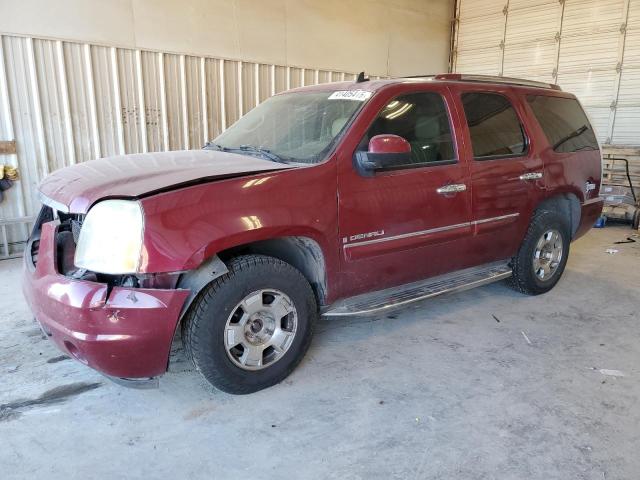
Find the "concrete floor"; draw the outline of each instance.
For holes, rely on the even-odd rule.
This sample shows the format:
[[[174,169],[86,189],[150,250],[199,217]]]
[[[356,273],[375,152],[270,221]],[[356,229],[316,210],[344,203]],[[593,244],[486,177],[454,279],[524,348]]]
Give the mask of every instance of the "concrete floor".
[[[607,254],[604,250],[633,232],[627,227],[610,227],[593,232],[573,245],[566,275],[553,291],[541,297],[526,297],[498,284],[438,299],[384,317],[322,321],[307,357],[290,378],[276,387],[248,396],[234,397],[214,390],[202,381],[178,350],[158,390],[138,391],[116,386],[98,374],[63,356],[39,334],[19,291],[20,261],[0,261],[0,477],[6,480],[16,478],[237,478],[356,479],[360,478],[525,479],[637,479],[640,471],[640,322],[640,243],[617,245],[618,254]]]

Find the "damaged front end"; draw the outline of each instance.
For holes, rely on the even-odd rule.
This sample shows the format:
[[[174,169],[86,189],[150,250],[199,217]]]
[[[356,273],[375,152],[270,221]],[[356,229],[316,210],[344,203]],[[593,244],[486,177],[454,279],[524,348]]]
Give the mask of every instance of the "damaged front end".
[[[190,290],[176,289],[179,274],[107,274],[76,267],[74,260],[86,215],[72,214],[45,205],[39,214],[25,252],[24,294],[36,318],[43,330],[65,353],[108,376],[130,385],[145,382],[164,373],[167,368],[171,344],[183,305]]]

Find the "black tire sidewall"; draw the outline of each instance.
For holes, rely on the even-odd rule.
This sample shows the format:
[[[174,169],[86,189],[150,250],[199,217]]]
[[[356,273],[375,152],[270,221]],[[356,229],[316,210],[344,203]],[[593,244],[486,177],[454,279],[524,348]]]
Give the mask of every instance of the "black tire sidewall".
[[[282,261],[269,257],[253,255],[247,258],[238,257],[230,264],[230,273],[205,288],[214,290],[205,292],[195,313],[199,317],[193,319],[194,323],[189,334],[192,339],[197,337],[197,342],[192,341],[190,348],[192,359],[198,369],[211,384],[224,391],[237,394],[250,393],[273,385],[284,379],[302,359],[309,345],[317,315],[317,306],[310,285],[298,270]],[[242,299],[253,292],[265,289],[274,289],[285,293],[292,300],[297,312],[297,330],[292,344],[285,354],[272,365],[260,370],[245,370],[235,365],[229,357],[224,344],[224,332],[227,320],[233,309]]]
[[[531,294],[539,294],[546,293],[554,287],[562,276],[568,259],[571,239],[569,224],[563,216],[553,211],[541,211],[534,215],[525,238],[517,256],[516,266],[513,273],[521,287],[521,290]],[[553,229],[557,230],[561,234],[563,245],[563,251],[561,261],[554,275],[547,281],[541,280],[535,273],[533,267],[533,257],[536,246],[541,236],[547,231]]]

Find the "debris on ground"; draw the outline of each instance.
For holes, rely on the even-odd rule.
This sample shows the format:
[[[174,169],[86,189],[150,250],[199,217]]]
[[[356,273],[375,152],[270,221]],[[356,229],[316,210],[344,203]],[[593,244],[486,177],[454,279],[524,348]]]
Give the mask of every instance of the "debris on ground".
[[[500,321],[496,315],[492,315],[493,319],[494,318],[496,322],[500,323]]]
[[[620,377],[624,377],[626,376],[623,372],[619,370],[607,369],[598,369],[598,372],[602,374],[607,376]]]
[[[605,253],[612,254],[614,254],[618,253],[619,250],[617,249],[609,248],[605,250]]]
[[[522,332],[521,332],[524,338],[529,345],[532,345],[532,343],[529,338],[523,330]]]
[[[620,244],[635,243],[637,242],[636,238],[639,238],[640,236],[639,234],[633,234],[627,237],[626,236],[626,240],[614,242],[614,245]]]

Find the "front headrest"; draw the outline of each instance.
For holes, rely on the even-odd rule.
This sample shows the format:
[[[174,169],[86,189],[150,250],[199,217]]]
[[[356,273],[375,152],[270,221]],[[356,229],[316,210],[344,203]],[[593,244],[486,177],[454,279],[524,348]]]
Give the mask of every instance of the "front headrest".
[[[424,140],[433,140],[437,138],[440,134],[440,127],[438,119],[431,116],[421,116],[417,118],[415,129],[415,135],[417,139]]]

